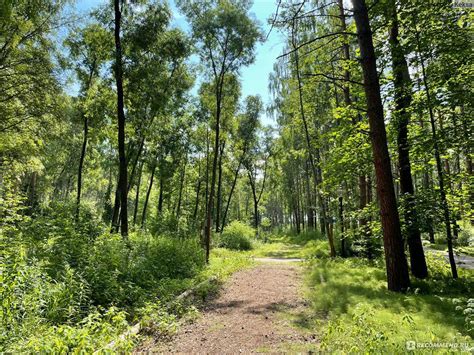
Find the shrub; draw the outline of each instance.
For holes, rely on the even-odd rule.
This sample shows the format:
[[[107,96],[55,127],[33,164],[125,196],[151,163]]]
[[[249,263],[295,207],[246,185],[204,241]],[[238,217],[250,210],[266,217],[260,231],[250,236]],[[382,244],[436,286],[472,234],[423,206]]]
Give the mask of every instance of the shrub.
[[[129,237],[130,243],[129,247],[120,235],[105,234],[97,239],[92,250],[85,276],[91,286],[92,297],[98,304],[107,305],[114,303],[121,305],[132,305],[147,297],[149,292],[153,292],[159,287],[159,283],[167,279],[181,279],[194,276],[205,264],[204,252],[196,239],[178,239],[167,237],[155,237],[145,233],[132,233]]]
[[[204,252],[197,239],[180,239],[160,236],[156,237],[148,235],[138,234],[133,236],[131,260],[133,264],[130,267],[131,278],[142,285],[146,285],[150,279],[157,280],[167,278],[173,278],[180,279],[194,276],[205,264],[205,259]]]
[[[96,350],[101,349],[100,353],[110,353],[118,351],[122,352],[131,351],[133,344],[133,339],[129,336],[121,340],[118,336],[124,332],[128,326],[125,313],[113,307],[103,312],[96,311],[91,313],[75,326],[68,325],[64,324],[59,326],[49,327],[41,332],[33,335],[29,338],[21,341],[15,345],[11,350],[12,352],[31,353],[59,353],[63,354],[70,353],[92,353]],[[111,341],[115,341],[114,347],[107,352],[105,348]]]
[[[456,245],[461,247],[465,247],[474,246],[474,235],[470,229],[464,229],[466,230],[462,230],[457,240],[456,241]]]
[[[248,250],[252,249],[252,245],[251,240],[255,235],[255,230],[251,227],[241,222],[237,221],[232,221],[224,230],[219,239],[218,246],[234,250]]]
[[[19,250],[17,255],[6,255],[0,266],[1,285],[0,290],[1,307],[0,312],[0,348],[5,349],[10,345],[35,334],[40,328],[53,324],[58,324],[66,321],[70,322],[82,319],[89,306],[89,293],[88,286],[78,273],[66,265],[64,272],[58,275],[58,280],[52,279],[46,272],[42,264],[36,261],[26,262],[25,253]]]

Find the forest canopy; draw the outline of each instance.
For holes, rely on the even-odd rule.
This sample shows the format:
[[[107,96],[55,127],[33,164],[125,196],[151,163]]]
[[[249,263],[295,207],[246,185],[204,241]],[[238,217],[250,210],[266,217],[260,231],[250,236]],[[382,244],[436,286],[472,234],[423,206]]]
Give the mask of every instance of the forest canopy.
[[[275,235],[314,236],[320,248],[307,259],[361,260],[382,270],[388,291],[409,292],[422,280],[432,283],[428,254],[435,249],[446,250],[447,282],[466,296],[471,290],[472,274],[465,274],[455,262],[457,253],[474,256],[473,93],[472,9],[448,0],[275,1],[270,18],[256,19],[251,0],[101,1],[84,17],[74,4],[63,0],[17,1],[0,3],[0,352],[97,350],[118,337],[132,322],[152,312],[171,324],[172,311],[159,307],[218,269],[221,276],[242,268],[244,250],[264,248]],[[244,96],[242,82],[256,80],[241,73],[254,64],[271,33],[279,33],[283,50],[272,63],[267,92]],[[177,26],[174,17],[180,13],[187,25]],[[466,328],[472,333],[472,316],[468,315]],[[130,350],[132,345],[124,342],[122,350]]]

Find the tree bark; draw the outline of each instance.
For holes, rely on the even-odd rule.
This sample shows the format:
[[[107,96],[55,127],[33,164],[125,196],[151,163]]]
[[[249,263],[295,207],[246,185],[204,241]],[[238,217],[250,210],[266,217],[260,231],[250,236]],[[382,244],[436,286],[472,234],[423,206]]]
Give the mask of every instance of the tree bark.
[[[391,14],[390,18],[392,22],[389,34],[390,45],[392,57],[392,69],[394,77],[394,92],[395,110],[393,114],[397,128],[397,138],[398,160],[400,179],[400,188],[404,198],[405,208],[405,220],[407,236],[407,241],[410,254],[410,265],[412,273],[415,277],[422,279],[427,277],[428,271],[421,239],[421,234],[418,225],[416,211],[416,205],[409,153],[408,132],[409,117],[410,117],[409,109],[412,100],[411,85],[408,66],[399,39],[399,34],[398,19],[395,2],[391,2]]]
[[[83,141],[79,163],[78,171],[77,188],[76,207],[75,216],[75,220],[76,224],[79,220],[80,206],[81,201],[82,183],[82,178],[83,168],[86,151],[88,139],[88,135],[89,125],[88,117],[83,113],[84,126],[83,131]],[[96,61],[94,60],[91,66],[86,87],[86,95],[90,88],[95,70],[96,70]]]
[[[313,154],[308,126],[304,110],[302,86],[302,82],[300,73],[300,69],[298,51],[295,51],[294,54],[295,68],[298,85],[299,103],[301,118],[303,122],[304,129],[306,142],[308,151],[308,155],[311,166],[312,167],[315,185],[315,189],[318,190],[319,183],[321,182],[321,179],[318,179],[318,175],[320,174],[319,169],[316,165],[315,160]],[[327,232],[328,222],[326,212],[326,208],[324,198],[321,194],[318,194],[319,199],[321,204],[322,221],[321,226],[321,232],[324,236]],[[294,49],[297,48],[296,35],[295,33],[296,29],[295,19],[292,24],[292,45]],[[335,257],[335,252],[334,243],[330,235],[328,233],[328,238],[330,247],[330,251],[331,257]]]
[[[199,206],[199,200],[201,187],[202,183],[201,172],[201,164],[199,160],[198,163],[198,183],[196,189],[196,193],[195,206],[193,214],[193,224],[196,220]]]
[[[376,65],[376,60],[371,29],[365,0],[353,0],[354,17],[357,29],[366,98],[374,162],[376,177],[377,194],[380,206],[380,210],[383,234],[386,266],[388,289],[394,291],[405,291],[410,285],[407,262],[405,257],[392,176],[390,158],[388,150],[382,102],[380,92],[380,87]]]

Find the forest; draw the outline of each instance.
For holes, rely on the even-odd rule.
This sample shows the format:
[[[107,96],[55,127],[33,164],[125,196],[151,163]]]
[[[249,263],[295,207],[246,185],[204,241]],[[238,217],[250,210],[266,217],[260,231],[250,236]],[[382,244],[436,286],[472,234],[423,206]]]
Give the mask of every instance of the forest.
[[[469,0],[77,0],[1,0],[0,5],[0,353],[130,353],[134,352],[227,353],[361,353],[438,351],[445,353],[474,351],[474,208],[473,137],[474,127],[473,2]]]

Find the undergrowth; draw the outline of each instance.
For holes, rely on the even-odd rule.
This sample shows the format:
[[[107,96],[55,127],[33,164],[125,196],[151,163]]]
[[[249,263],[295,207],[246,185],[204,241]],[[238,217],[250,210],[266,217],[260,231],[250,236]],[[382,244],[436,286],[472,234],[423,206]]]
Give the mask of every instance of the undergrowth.
[[[354,353],[389,352],[399,353],[407,350],[407,342],[428,343],[436,342],[443,343],[473,343],[474,327],[472,306],[474,300],[468,297],[474,293],[473,271],[460,269],[460,280],[453,280],[449,274],[449,266],[444,259],[431,255],[427,255],[431,278],[423,281],[413,281],[412,288],[405,294],[391,292],[386,289],[386,277],[382,260],[377,260],[370,262],[360,259],[321,259],[312,262],[307,275],[308,296],[313,314],[312,322],[306,326],[321,330],[321,349],[330,352],[338,351]]]

